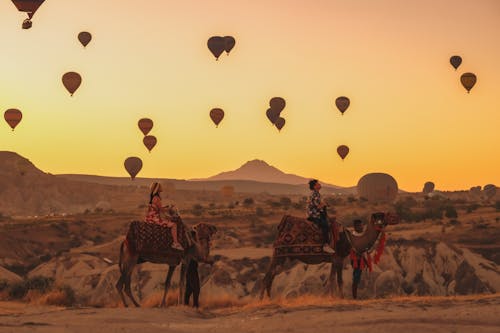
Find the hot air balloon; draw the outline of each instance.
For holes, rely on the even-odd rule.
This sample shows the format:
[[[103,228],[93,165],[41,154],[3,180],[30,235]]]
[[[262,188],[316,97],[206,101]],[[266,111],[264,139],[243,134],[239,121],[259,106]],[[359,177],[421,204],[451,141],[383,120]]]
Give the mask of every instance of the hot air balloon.
[[[274,125],[276,121],[279,117],[280,112],[271,108],[270,108],[266,111],[266,115],[267,117],[273,125]]]
[[[396,198],[398,191],[398,186],[396,180],[391,176],[387,174],[383,173],[371,173],[363,176],[358,182],[357,187],[357,191],[359,196],[365,198],[370,201],[377,202],[392,202]]]
[[[424,194],[428,194],[434,191],[435,186],[436,185],[432,182],[429,181],[425,183],[422,191]]]
[[[18,10],[22,12],[26,12],[28,16],[28,18],[23,21],[22,27],[23,29],[27,29],[31,28],[32,24],[31,20],[33,16],[38,9],[44,1],[45,0],[12,0],[12,1]]]
[[[147,135],[143,138],[143,142],[146,147],[149,151],[150,153],[152,149],[153,149],[157,142],[157,140],[155,136]]]
[[[337,147],[337,152],[340,157],[341,157],[343,161],[348,154],[349,152],[349,150],[348,146],[344,145],[341,145]]]
[[[133,180],[142,168],[142,161],[140,158],[136,157],[129,157],[125,160],[124,164],[125,168]]]
[[[219,36],[213,36],[208,39],[207,44],[208,47],[211,52],[216,58],[216,61],[224,51],[226,47],[226,43],[224,38]]]
[[[138,126],[144,135],[146,135],[150,132],[153,127],[153,122],[151,119],[147,118],[143,118],[138,121]]]
[[[483,187],[483,191],[487,198],[489,199],[493,198],[496,194],[497,187],[493,184],[488,184]]]
[[[283,127],[284,127],[285,123],[285,119],[281,117],[277,117],[279,118],[275,121],[275,126],[277,127],[280,132]]]
[[[456,71],[458,67],[459,67],[462,62],[462,58],[459,56],[455,55],[450,58],[450,62],[452,66],[453,66]]]
[[[92,36],[89,32],[83,31],[78,34],[78,39],[83,46],[85,47],[88,45],[92,38]]]
[[[230,36],[225,36],[224,39],[224,49],[227,54],[229,54],[231,50],[232,50],[235,45],[235,41],[234,37]]]
[[[475,74],[471,73],[463,73],[460,79],[462,84],[467,91],[469,94],[470,92],[470,91],[476,83],[477,79]]]
[[[22,112],[17,109],[9,109],[5,111],[4,116],[5,121],[7,122],[12,129],[13,132],[15,128],[18,125],[22,118]]]
[[[210,117],[217,127],[220,122],[221,122],[224,117],[224,112],[222,109],[218,108],[215,108],[210,111]]]
[[[78,73],[74,72],[67,72],[62,76],[62,80],[63,84],[70,94],[72,97],[74,93],[77,90],[81,83],[82,79],[80,75]]]
[[[337,107],[342,114],[346,111],[350,104],[350,102],[349,98],[342,96],[336,99],[335,103]]]
[[[286,101],[282,98],[280,97],[274,97],[270,99],[269,104],[271,108],[271,109],[275,110],[279,113],[284,109],[286,105]]]

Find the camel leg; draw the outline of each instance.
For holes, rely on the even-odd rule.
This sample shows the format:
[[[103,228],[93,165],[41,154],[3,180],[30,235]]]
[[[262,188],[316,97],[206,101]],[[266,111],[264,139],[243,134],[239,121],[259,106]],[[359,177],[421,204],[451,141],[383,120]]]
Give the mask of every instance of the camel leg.
[[[273,281],[277,273],[277,268],[283,263],[283,259],[281,258],[273,257],[267,272],[264,277],[263,281],[263,285],[261,290],[260,299],[262,300],[264,296],[264,291],[267,291],[267,295],[270,299],[271,295],[270,294],[272,286]]]
[[[118,291],[124,307],[128,307],[128,305],[126,301],[125,296],[123,292],[124,284],[124,275],[122,272],[118,281],[116,284],[116,288]]]
[[[170,287],[171,281],[172,276],[175,270],[176,266],[169,266],[169,268],[165,282],[164,288],[164,292],[161,304],[161,307],[165,307],[166,305],[166,298],[168,291]]]
[[[135,263],[134,265],[130,265],[132,266],[127,271],[124,278],[125,286],[125,292],[127,296],[131,299],[133,303],[136,307],[140,307],[140,305],[135,299],[131,290],[131,278],[133,270],[134,266],[135,268]]]
[[[335,284],[336,268],[336,264],[334,259],[331,264],[331,268],[329,278],[329,293],[330,297],[333,297],[334,295]]]

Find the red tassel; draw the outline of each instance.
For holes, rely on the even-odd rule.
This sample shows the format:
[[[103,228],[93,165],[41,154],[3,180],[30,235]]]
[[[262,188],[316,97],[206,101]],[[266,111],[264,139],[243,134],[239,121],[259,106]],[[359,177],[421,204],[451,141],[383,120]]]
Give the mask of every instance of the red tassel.
[[[372,265],[372,261],[371,257],[369,253],[367,253],[367,257],[366,258],[369,271],[370,272],[372,272],[373,267]]]
[[[382,233],[381,237],[380,238],[378,246],[375,252],[374,259],[375,264],[378,264],[380,260],[380,258],[383,253],[385,247],[386,237],[385,233]]]

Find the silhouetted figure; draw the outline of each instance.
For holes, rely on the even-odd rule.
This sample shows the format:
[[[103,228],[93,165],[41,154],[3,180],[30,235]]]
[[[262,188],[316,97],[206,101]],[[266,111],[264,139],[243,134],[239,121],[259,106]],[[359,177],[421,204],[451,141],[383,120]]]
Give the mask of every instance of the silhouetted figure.
[[[193,307],[199,308],[199,297],[201,288],[200,287],[200,282],[198,270],[198,263],[192,259],[189,263],[187,270],[186,287],[184,301],[184,305],[189,305],[191,294],[193,297]]]
[[[353,267],[352,293],[353,299],[357,299],[357,292],[358,286],[361,280],[362,268],[361,261],[365,259],[363,255],[359,255],[361,256],[357,256],[357,261],[356,265],[351,259],[351,264]],[[357,219],[353,221],[354,229],[353,235],[357,236],[361,236],[364,232],[364,229],[362,221],[358,219]]]

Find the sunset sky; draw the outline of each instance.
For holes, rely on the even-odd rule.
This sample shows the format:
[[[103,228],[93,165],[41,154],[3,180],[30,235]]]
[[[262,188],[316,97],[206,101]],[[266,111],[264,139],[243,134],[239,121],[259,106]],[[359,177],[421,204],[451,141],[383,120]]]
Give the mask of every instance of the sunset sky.
[[[235,169],[248,160],[259,158],[284,171],[342,186],[354,186],[362,175],[371,172],[387,172],[397,180],[400,188],[410,191],[421,191],[425,181],[433,181],[439,190],[457,190],[490,183],[500,184],[500,0],[418,0],[285,0],[167,1],[46,0],[35,15],[31,30],[21,30],[21,24],[26,15],[17,11],[11,1],[1,0],[0,5],[0,110],[19,108],[24,118],[13,133],[3,120],[0,126],[0,150],[14,151],[27,158],[45,172],[127,176],[123,163],[128,156],[139,156],[145,165],[138,176],[185,179],[207,177],[223,171]],[[208,38],[215,35],[236,37],[236,45],[230,54],[215,61],[206,44]],[[280,133],[265,116],[269,99],[275,96],[285,97],[287,105],[282,114],[287,123]],[[158,144],[150,154],[143,145],[137,121],[145,116],[156,122],[151,134],[158,138]],[[79,72],[84,80],[72,98],[63,86],[60,77],[69,71]],[[469,95],[460,83],[460,74],[474,72],[479,80]],[[334,105],[335,98],[345,95],[351,99],[351,105],[343,117]],[[216,107],[225,110],[225,117],[217,129],[210,119],[209,110]],[[90,31],[94,38],[85,50],[77,39],[79,31]],[[350,153],[343,162],[336,153],[336,147],[343,144],[350,146]],[[462,56],[463,63],[456,72],[449,63],[449,57],[456,54]]]

